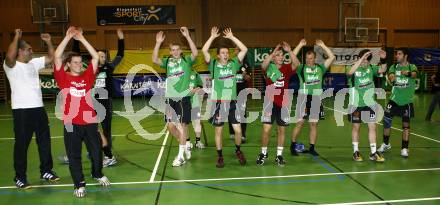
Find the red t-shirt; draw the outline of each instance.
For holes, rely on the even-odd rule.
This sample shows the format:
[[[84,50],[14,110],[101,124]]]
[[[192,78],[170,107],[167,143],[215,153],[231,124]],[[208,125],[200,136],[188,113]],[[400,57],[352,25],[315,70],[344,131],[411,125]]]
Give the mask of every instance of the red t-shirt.
[[[90,92],[93,87],[96,76],[93,70],[93,66],[90,61],[87,68],[84,73],[79,76],[73,76],[69,74],[64,71],[64,63],[58,71],[55,68],[54,76],[57,83],[61,91],[63,96],[64,102],[62,106],[62,111],[64,107],[63,120],[64,124],[70,124],[83,125],[97,122],[96,113],[93,107],[92,97]]]
[[[286,106],[290,103],[288,97],[288,92],[283,92],[288,88],[290,79],[293,74],[292,68],[291,64],[283,64],[279,69],[282,75],[278,78],[276,82],[272,82],[272,80],[264,74],[264,77],[266,81],[266,88],[265,95],[268,96],[271,101],[276,105],[280,107]]]

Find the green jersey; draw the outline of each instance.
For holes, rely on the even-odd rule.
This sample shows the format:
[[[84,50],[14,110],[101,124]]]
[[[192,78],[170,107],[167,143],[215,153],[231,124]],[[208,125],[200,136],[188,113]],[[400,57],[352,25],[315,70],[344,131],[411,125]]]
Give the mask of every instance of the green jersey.
[[[215,59],[211,61],[208,67],[212,77],[213,81],[212,86],[213,86],[212,90],[211,99],[214,100],[236,100],[237,97],[236,78],[237,71],[239,71],[241,65],[237,57],[236,57],[228,61],[226,65],[222,65]]]
[[[272,62],[271,62],[268,67],[266,71],[266,75],[271,81],[275,83],[279,81],[277,80],[280,79],[283,75],[276,65]]]
[[[353,106],[360,107],[371,106],[375,104],[374,97],[374,87],[375,89],[374,80],[374,76],[378,76],[380,67],[376,65],[370,65],[366,67],[358,67],[356,71],[350,76],[348,76],[348,84],[350,88],[350,93],[349,104]],[[346,74],[351,70],[351,66],[346,67]]]
[[[391,66],[388,72],[390,74],[394,74],[395,76],[395,80],[392,89],[391,100],[395,102],[400,106],[412,103],[412,99],[414,95],[415,91],[415,79],[402,74],[402,70],[403,71],[417,72],[417,67],[413,64],[409,64],[406,66],[401,66],[397,64]]]
[[[322,89],[323,77],[327,70],[323,64],[316,64],[312,66],[309,66],[304,64],[300,64],[297,70],[297,74],[300,80],[300,88],[299,92],[304,94],[311,95],[321,95],[322,93]]]
[[[190,74],[192,69],[193,61],[189,55],[178,59],[171,57],[162,58],[162,63],[161,67],[166,68],[166,92],[165,97],[183,97],[188,96],[190,89],[189,91]]]
[[[196,71],[192,71],[190,75],[190,79],[189,88],[191,90],[198,87],[202,88],[203,86],[203,82],[200,76]],[[198,107],[200,107],[200,99],[198,94],[191,93],[191,103],[193,108]]]

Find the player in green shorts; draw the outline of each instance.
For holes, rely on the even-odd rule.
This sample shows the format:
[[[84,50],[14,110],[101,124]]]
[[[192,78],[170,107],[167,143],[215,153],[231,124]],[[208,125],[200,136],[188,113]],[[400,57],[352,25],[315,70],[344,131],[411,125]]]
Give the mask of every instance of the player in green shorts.
[[[209,48],[214,39],[220,36],[217,26],[211,29],[211,35],[205,44],[202,49],[206,63],[209,64],[208,68],[211,73],[211,77],[213,81],[213,86],[211,95],[211,99],[214,105],[212,111],[210,121],[215,127],[215,139],[218,156],[216,167],[220,168],[224,167],[224,162],[222,152],[222,133],[223,125],[227,118],[232,124],[235,134],[236,155],[241,165],[246,165],[246,160],[240,149],[242,133],[240,123],[242,121],[241,116],[244,116],[244,113],[240,112],[240,106],[237,106],[237,101],[236,75],[247,52],[247,47],[238,39],[234,36],[230,28],[223,30],[224,38],[229,39],[239,47],[240,51],[233,59],[229,59],[229,49],[226,47],[217,47],[217,59],[211,59],[209,52]]]
[[[414,116],[414,110],[412,101],[415,91],[415,79],[417,75],[417,68],[415,65],[408,62],[408,51],[404,48],[397,49],[396,57],[397,63],[391,66],[388,72],[388,79],[393,85],[390,100],[385,109],[384,120],[383,143],[378,151],[383,153],[391,149],[391,146],[389,142],[390,134],[390,130],[392,123],[392,119],[394,116],[398,116],[402,118],[402,136],[401,157],[408,157],[409,153],[408,147],[409,143],[410,125],[410,118]]]
[[[197,48],[192,40],[186,27],[181,27],[180,31],[187,40],[191,50],[191,55],[185,56],[182,55],[182,51],[179,44],[170,44],[170,55],[161,59],[158,56],[160,47],[165,39],[165,34],[161,31],[156,34],[156,44],[153,51],[152,59],[154,63],[166,69],[166,91],[165,95],[166,101],[165,119],[168,131],[179,141],[179,150],[178,154],[171,165],[175,167],[181,166],[185,163],[184,152],[188,161],[191,157],[191,149],[186,147],[186,140],[188,136],[188,130],[187,126],[191,120],[191,115],[190,90],[189,88],[192,66],[198,54]]]
[[[346,68],[346,72],[350,89],[348,119],[352,124],[353,161],[363,161],[362,157],[359,151],[359,135],[361,123],[367,123],[368,127],[368,134],[370,145],[371,154],[369,155],[370,160],[378,162],[384,162],[385,160],[381,153],[376,151],[376,129],[378,105],[374,99],[375,90],[374,77],[386,72],[386,65],[385,60],[386,56],[386,52],[382,50],[379,51],[379,55],[381,60],[381,66],[369,64],[372,58],[372,53],[369,49],[364,49],[359,52],[359,60],[352,66]]]
[[[315,64],[316,54],[312,49],[306,53],[306,64],[300,64],[296,70],[298,76],[300,80],[300,88],[298,94],[295,116],[297,123],[292,133],[290,150],[292,155],[298,155],[295,149],[296,145],[296,141],[303,126],[305,119],[309,119],[310,130],[309,135],[310,142],[310,147],[308,152],[314,156],[319,156],[315,149],[315,145],[317,136],[317,125],[319,119],[323,119],[324,115],[323,107],[321,101],[322,87],[323,77],[334,60],[335,56],[322,40],[316,40],[315,44],[323,49],[325,53],[328,57],[323,64]],[[298,53],[302,47],[306,45],[306,40],[302,39],[298,45],[299,49],[294,50]],[[297,53],[293,54],[292,58],[296,58]]]

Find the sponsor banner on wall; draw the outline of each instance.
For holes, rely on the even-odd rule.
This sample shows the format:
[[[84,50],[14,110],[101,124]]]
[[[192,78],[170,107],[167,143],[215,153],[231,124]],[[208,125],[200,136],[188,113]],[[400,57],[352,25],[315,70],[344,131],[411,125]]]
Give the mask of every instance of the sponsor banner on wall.
[[[161,95],[165,95],[166,85],[166,78],[162,76],[158,78],[157,76],[153,75],[146,76],[135,76],[130,83],[126,76],[120,77],[113,77],[114,92],[115,96],[129,96],[127,95],[136,96],[146,96]],[[199,74],[203,82],[203,87],[206,93],[210,93],[211,89],[211,79],[210,74]]]
[[[146,25],[169,24],[176,24],[176,10],[174,5],[150,5],[146,6],[96,6],[97,23],[99,26],[114,25]]]
[[[43,94],[56,94],[59,92],[59,88],[53,76],[54,75],[40,75],[39,77],[40,81],[40,85],[42,93]]]
[[[336,58],[335,61],[331,64],[336,65],[352,65],[357,61],[359,57],[358,55],[360,51],[364,49],[368,49],[372,51],[373,53],[373,57],[371,61],[372,64],[378,64],[380,60],[378,55],[377,55],[381,48],[380,47],[368,48],[336,48],[330,47],[330,49],[334,54]],[[324,62],[327,57],[325,54],[324,50],[320,47],[315,45],[314,50],[317,54],[316,63],[320,64],[324,63]]]
[[[259,67],[266,57],[271,54],[274,48],[248,48],[247,57],[247,59],[251,68],[255,68]],[[289,53],[285,52],[284,51],[284,55],[285,59],[284,62],[285,64],[289,64],[291,63],[291,59]]]
[[[165,78],[152,75],[150,76],[134,76],[131,83],[127,77],[113,77],[114,92],[115,96],[145,96],[160,95],[164,95],[165,91]]]
[[[408,48],[409,57],[409,61],[413,64],[417,65],[436,66],[440,65],[440,49],[430,48],[410,48],[409,50]]]

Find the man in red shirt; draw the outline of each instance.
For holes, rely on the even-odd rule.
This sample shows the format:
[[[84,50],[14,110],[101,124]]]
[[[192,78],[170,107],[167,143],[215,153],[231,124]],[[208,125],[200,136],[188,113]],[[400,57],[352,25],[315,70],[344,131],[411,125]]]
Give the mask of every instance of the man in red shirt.
[[[278,125],[278,133],[277,154],[275,160],[276,164],[280,166],[284,166],[285,162],[282,155],[285,137],[285,127],[289,125],[290,121],[290,108],[292,99],[289,98],[288,86],[291,77],[294,73],[299,63],[298,58],[291,58],[296,60],[289,64],[284,64],[283,61],[285,60],[284,55],[282,50],[288,52],[290,56],[294,55],[289,44],[285,42],[281,42],[283,43],[278,45],[271,54],[266,57],[261,66],[264,77],[266,81],[266,86],[263,110],[262,121],[263,125],[261,153],[259,155],[256,161],[257,165],[263,165],[266,158],[268,158],[267,148],[269,140],[269,136],[271,132],[272,124],[276,121]]]
[[[102,162],[101,139],[97,131],[98,122],[95,110],[93,106],[91,92],[95,81],[99,57],[95,50],[84,37],[81,28],[70,27],[67,31],[65,37],[55,51],[54,68],[54,76],[56,81],[60,88],[63,99],[63,103],[61,107],[63,111],[64,135],[64,140],[66,151],[69,161],[69,167],[74,184],[74,194],[78,197],[85,197],[85,183],[81,159],[82,142],[84,141],[91,158],[92,166],[92,177],[96,179],[101,185],[106,186],[110,185],[109,179],[102,174]],[[73,53],[69,55],[63,64],[62,55],[66,46],[71,38],[80,41],[88,51],[92,57],[86,70],[82,72],[82,57],[77,53]],[[64,70],[67,66],[67,72]]]

